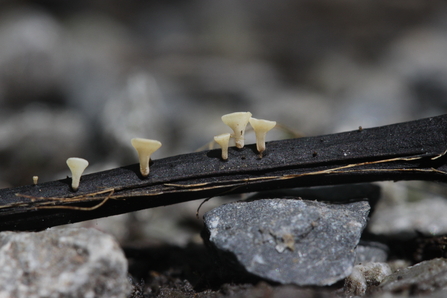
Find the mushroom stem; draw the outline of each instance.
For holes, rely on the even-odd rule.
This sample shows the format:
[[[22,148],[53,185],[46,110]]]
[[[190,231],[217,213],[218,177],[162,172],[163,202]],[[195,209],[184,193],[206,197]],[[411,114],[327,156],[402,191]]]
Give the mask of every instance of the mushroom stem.
[[[215,142],[219,144],[221,147],[222,152],[221,155],[223,160],[227,160],[228,158],[228,148],[230,136],[230,133],[225,133],[214,137]]]
[[[258,119],[251,117],[249,121],[255,132],[256,138],[256,143],[257,149],[260,154],[261,158],[262,157],[262,153],[266,150],[265,144],[265,140],[267,132],[274,128],[276,124],[276,122],[275,121],[271,121],[260,119]]]
[[[72,174],[72,189],[73,191],[77,191],[79,187],[80,179],[84,171],[89,164],[87,160],[81,158],[71,157],[73,158],[68,158],[66,162]]]
[[[150,172],[149,164],[151,155],[162,146],[161,142],[155,140],[140,138],[132,138],[131,141],[132,146],[136,149],[139,157],[140,172],[143,177],[147,177]]]
[[[246,125],[247,125],[249,120],[252,115],[250,112],[234,112],[236,113],[227,114],[222,116],[222,121],[232,129],[234,133],[233,136],[235,140],[236,147],[240,149],[244,147],[244,136]]]
[[[150,171],[149,162],[150,164],[150,157],[149,155],[139,154],[139,160],[140,168],[140,172],[143,177],[147,177],[149,175]]]

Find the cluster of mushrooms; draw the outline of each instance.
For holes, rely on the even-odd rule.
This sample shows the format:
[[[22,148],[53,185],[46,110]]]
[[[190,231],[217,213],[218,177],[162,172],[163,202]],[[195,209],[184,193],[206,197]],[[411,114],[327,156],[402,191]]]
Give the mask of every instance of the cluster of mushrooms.
[[[222,134],[214,137],[214,141],[220,145],[222,149],[222,159],[227,161],[228,157],[228,151],[229,141],[231,137],[234,138],[235,143],[236,147],[240,149],[244,147],[244,136],[246,127],[249,122],[255,132],[256,136],[256,141],[257,149],[261,158],[263,153],[265,150],[265,141],[266,133],[272,129],[276,126],[276,122],[267,120],[259,119],[251,117],[253,115],[249,112],[234,112],[236,113],[227,114],[222,116],[222,121],[227,125],[233,130],[233,134],[227,133]]]
[[[266,149],[265,142],[266,133],[276,126],[276,122],[272,121],[253,118],[251,112],[237,112],[228,114],[222,116],[222,121],[233,130],[233,134],[225,133],[214,137],[214,141],[221,146],[223,160],[228,160],[228,150],[230,138],[234,138],[236,147],[240,149],[244,147],[244,135],[247,124],[250,123],[256,135],[256,142],[257,150],[261,159],[263,153]],[[132,145],[136,150],[139,157],[140,172],[143,177],[147,177],[150,171],[149,164],[151,155],[161,147],[161,142],[155,140],[140,138],[134,138],[130,140]],[[82,174],[89,164],[87,160],[80,158],[72,157],[67,159],[67,164],[72,174],[72,190],[77,191]],[[37,176],[33,177],[34,184],[37,184]]]

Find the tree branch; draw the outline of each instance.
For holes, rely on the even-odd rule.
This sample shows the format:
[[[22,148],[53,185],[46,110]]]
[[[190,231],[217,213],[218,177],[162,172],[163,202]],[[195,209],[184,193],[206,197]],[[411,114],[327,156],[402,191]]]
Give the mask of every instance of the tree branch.
[[[138,164],[83,176],[77,193],[70,190],[71,178],[40,184],[0,190],[0,230],[38,230],[53,226],[193,200],[214,196],[274,189],[389,180],[429,180],[446,182],[447,178],[447,115],[385,126],[328,135],[269,142],[261,160],[258,156],[255,145],[248,145],[242,149],[230,148],[228,161],[221,161],[220,156],[220,149],[181,155],[155,160],[152,165],[149,177],[144,179],[140,176]]]

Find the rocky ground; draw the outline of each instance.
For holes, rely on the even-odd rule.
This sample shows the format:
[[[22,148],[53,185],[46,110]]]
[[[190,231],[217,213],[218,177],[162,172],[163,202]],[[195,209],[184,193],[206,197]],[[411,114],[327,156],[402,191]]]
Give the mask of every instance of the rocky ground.
[[[269,134],[269,139],[280,139],[298,135],[310,136],[382,125],[443,114],[447,112],[447,33],[447,7],[443,1],[370,2],[342,1],[198,1],[181,2],[89,1],[38,1],[2,2],[0,9],[0,187],[13,187],[32,183],[31,177],[37,175],[42,182],[63,178],[69,174],[64,161],[71,156],[83,157],[91,161],[87,173],[135,163],[136,157],[129,141],[133,136],[159,139],[164,145],[152,158],[191,152],[206,145],[215,135],[229,131],[220,120],[221,115],[236,111],[251,111],[254,117],[276,120],[284,127]],[[124,279],[133,284],[132,297],[327,297],[362,294],[391,297],[424,294],[437,297],[445,286],[443,251],[447,232],[445,186],[422,182],[379,183],[381,196],[370,201],[369,221],[359,223],[358,237],[350,245],[362,259],[363,267],[348,266],[353,273],[346,287],[344,277],[329,285],[281,281],[257,272],[235,272],[222,265],[205,247],[200,236],[205,221],[194,216],[200,202],[192,202],[77,224],[71,226],[92,228],[113,236],[119,253],[126,256],[130,276]],[[282,233],[276,238],[269,232],[264,240],[283,254],[301,253],[297,245]],[[201,208],[200,216],[222,204],[249,198],[252,194],[215,198]],[[369,279],[368,273],[379,267],[389,278]],[[14,237],[4,235],[1,244],[3,248],[11,246]],[[80,265],[85,259],[74,250],[70,256]],[[384,254],[390,271],[366,262],[385,264]],[[307,239],[298,228],[293,239]],[[40,277],[26,274],[28,285]],[[254,133],[247,133],[247,143],[254,143]],[[306,192],[294,197],[316,199]],[[359,248],[375,252],[370,255],[359,253]],[[308,234],[316,239],[325,233]],[[322,193],[327,197],[335,192],[330,190]],[[369,197],[371,192],[364,190],[362,197]],[[415,268],[409,266],[426,261]]]

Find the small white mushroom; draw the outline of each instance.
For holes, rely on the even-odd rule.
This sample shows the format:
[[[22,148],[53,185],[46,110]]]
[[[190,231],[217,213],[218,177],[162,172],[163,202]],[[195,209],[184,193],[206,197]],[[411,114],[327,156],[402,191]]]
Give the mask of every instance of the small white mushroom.
[[[230,135],[230,133],[225,133],[214,137],[214,141],[220,145],[222,149],[222,158],[223,160],[227,160],[228,158],[228,150]]]
[[[267,132],[274,128],[276,125],[276,121],[272,121],[260,119],[258,119],[251,117],[249,121],[255,132],[256,136],[256,143],[258,152],[262,155],[266,148],[265,147],[265,139]]]
[[[84,171],[89,164],[87,160],[81,158],[71,157],[72,158],[68,158],[66,162],[72,174],[72,190],[75,191],[79,188],[80,179]]]
[[[38,176],[33,176],[32,178],[34,186],[35,185],[39,184],[38,183]]]
[[[136,150],[139,156],[140,170],[141,174],[144,178],[148,176],[150,171],[149,166],[150,158],[152,154],[162,146],[161,142],[155,140],[140,138],[134,138],[130,140],[132,145]]]
[[[236,147],[239,148],[243,148],[244,146],[244,137],[246,125],[247,125],[249,120],[252,115],[250,112],[237,112],[228,114],[222,116],[222,121],[232,129],[234,133],[233,136],[235,140]]]

